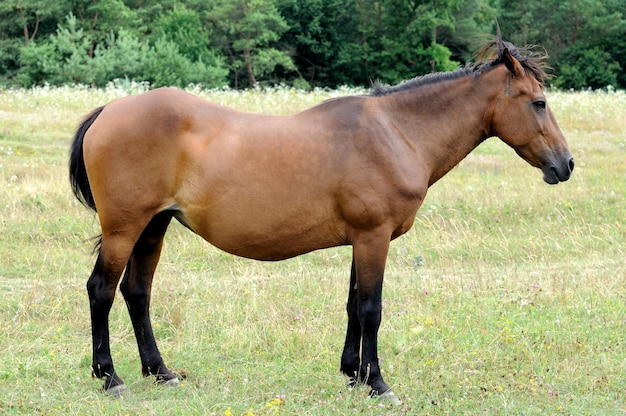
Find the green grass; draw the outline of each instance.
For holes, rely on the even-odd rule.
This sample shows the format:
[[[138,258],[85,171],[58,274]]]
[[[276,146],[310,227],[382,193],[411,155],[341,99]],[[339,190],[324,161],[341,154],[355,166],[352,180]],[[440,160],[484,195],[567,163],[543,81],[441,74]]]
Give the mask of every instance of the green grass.
[[[73,199],[67,180],[67,150],[75,127],[89,109],[141,88],[132,84],[125,89],[48,88],[0,91],[0,412],[11,414],[133,414],[304,414],[423,414],[626,415],[626,93],[548,93],[548,100],[570,144],[577,166],[570,181],[553,187],[543,184],[540,171],[528,166],[496,138],[486,142],[431,189],[411,231],[392,244],[386,276],[380,346],[383,374],[405,404],[397,408],[366,398],[366,388],[347,391],[338,369],[346,322],[344,309],[350,264],[349,248],[320,251],[283,262],[267,264],[236,258],[216,250],[178,224],[171,225],[153,291],[153,320],[161,351],[170,366],[189,375],[179,389],[163,389],[142,378],[132,327],[120,295],[111,312],[112,348],[116,366],[132,390],[132,396],[117,401],[99,393],[101,381],[90,379],[91,346],[88,303],[84,286],[94,260],[90,238],[99,232],[96,218]],[[286,89],[263,91],[193,91],[202,96],[240,109],[276,114],[293,112],[333,96],[360,91],[318,91],[307,93]]]

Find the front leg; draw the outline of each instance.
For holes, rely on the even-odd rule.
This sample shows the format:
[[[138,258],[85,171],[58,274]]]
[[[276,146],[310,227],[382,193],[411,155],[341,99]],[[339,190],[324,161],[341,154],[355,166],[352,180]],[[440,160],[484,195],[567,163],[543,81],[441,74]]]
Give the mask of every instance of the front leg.
[[[342,361],[342,371],[352,377],[355,364],[358,359],[359,337],[361,346],[361,362],[355,382],[366,382],[371,388],[370,396],[379,396],[387,398],[394,404],[401,403],[383,379],[380,370],[377,350],[378,332],[381,320],[382,308],[382,292],[384,271],[390,242],[390,234],[381,231],[358,234],[353,242],[353,261],[348,306],[348,328]],[[355,334],[360,327],[360,337]]]
[[[361,335],[361,325],[357,313],[357,286],[355,264],[353,258],[351,269],[350,283],[347,306],[348,323],[344,347],[341,359],[341,372],[349,377],[348,387],[354,387],[359,383],[361,383],[365,380],[359,379],[360,359]]]

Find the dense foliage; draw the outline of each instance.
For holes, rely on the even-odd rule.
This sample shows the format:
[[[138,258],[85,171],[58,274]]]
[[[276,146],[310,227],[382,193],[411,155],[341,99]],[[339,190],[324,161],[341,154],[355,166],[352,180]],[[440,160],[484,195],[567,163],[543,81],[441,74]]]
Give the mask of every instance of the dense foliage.
[[[153,86],[200,84],[211,87],[229,85],[237,88],[268,84],[285,83],[304,88],[316,86],[363,85],[375,78],[391,84],[427,72],[453,69],[469,61],[482,35],[494,33],[497,20],[505,37],[517,44],[539,44],[547,50],[556,76],[550,82],[557,87],[578,89],[607,87],[626,88],[626,0],[254,0],[55,0],[5,0],[0,3],[0,84],[23,86],[46,84],[58,85],[79,83],[102,86],[115,79],[146,81]]]

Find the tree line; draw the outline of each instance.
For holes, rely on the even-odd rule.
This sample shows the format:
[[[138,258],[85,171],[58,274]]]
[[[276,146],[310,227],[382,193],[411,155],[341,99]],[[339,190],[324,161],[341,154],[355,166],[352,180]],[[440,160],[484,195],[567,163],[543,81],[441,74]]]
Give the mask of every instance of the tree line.
[[[103,86],[116,78],[148,82],[154,87],[167,85],[184,87],[192,83],[213,87],[243,88],[282,83],[300,88],[364,85],[375,78],[390,84],[430,72],[452,70],[473,60],[472,54],[487,34],[494,34],[497,21],[505,38],[518,45],[540,44],[548,54],[555,76],[549,82],[558,88],[575,89],[612,87],[626,89],[626,0],[233,0],[3,0],[0,4],[0,84],[8,86],[83,84]]]

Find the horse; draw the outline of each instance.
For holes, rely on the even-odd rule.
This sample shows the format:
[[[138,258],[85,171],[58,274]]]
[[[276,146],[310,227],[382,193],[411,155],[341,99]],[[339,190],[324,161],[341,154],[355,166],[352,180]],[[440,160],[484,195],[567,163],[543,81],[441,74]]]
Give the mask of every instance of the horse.
[[[232,110],[176,89],[162,88],[115,100],[91,112],[78,128],[70,149],[70,181],[75,196],[98,215],[101,230],[95,264],[86,285],[90,306],[93,353],[93,376],[104,380],[103,391],[118,397],[129,391],[115,369],[111,355],[108,317],[118,285],[128,310],[136,338],[144,377],[153,376],[157,385],[179,385],[179,375],[166,366],[154,338],[150,315],[151,286],[167,228],[173,218],[214,246],[236,256],[265,261],[278,261],[320,249],[345,245],[353,246],[347,305],[347,329],[339,369],[348,379],[347,386],[369,385],[371,395],[402,403],[382,377],[377,355],[384,270],[390,242],[410,229],[430,186],[444,176],[485,139],[496,135],[530,165],[542,169],[544,182],[552,185],[569,179],[575,164],[571,152],[543,93],[546,74],[545,56],[527,47],[519,48],[497,36],[487,42],[476,61],[451,72],[423,75],[391,87],[376,83],[371,93],[331,99],[296,114],[281,116],[264,115]]]

